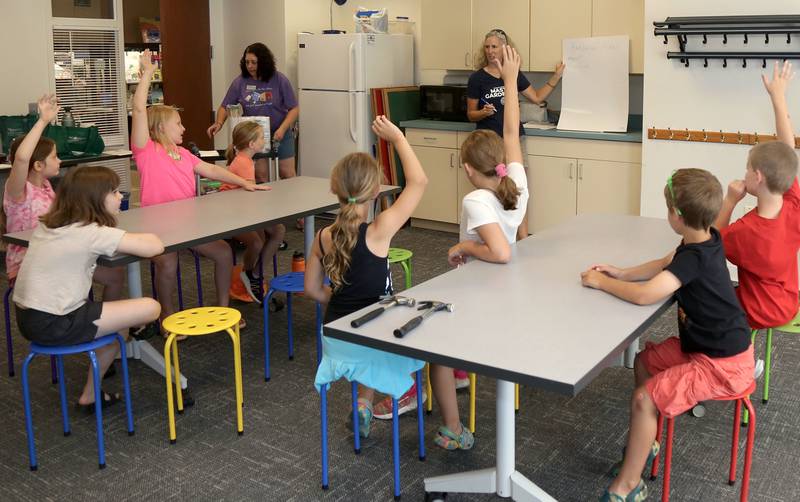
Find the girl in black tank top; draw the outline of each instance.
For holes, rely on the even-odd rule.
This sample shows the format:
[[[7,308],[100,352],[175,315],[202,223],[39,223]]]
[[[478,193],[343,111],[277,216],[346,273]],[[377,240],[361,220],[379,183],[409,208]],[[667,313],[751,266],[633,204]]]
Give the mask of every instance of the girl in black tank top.
[[[366,232],[369,224],[363,221],[358,228],[358,236],[355,246],[352,251],[350,266],[345,274],[342,286],[332,294],[325,313],[324,322],[328,323],[377,302],[382,295],[391,295],[393,291],[390,271],[387,256],[377,256],[370,251],[366,243]],[[321,250],[324,257],[326,252],[322,245],[321,229],[318,234]]]
[[[391,239],[411,216],[423,194],[427,179],[412,149],[399,129],[382,115],[373,122],[373,131],[380,137],[392,143],[399,155],[405,178],[405,187],[392,206],[378,214],[372,223],[366,223],[370,207],[379,193],[384,174],[374,158],[365,153],[352,153],[341,159],[331,171],[331,190],[339,199],[340,207],[335,223],[317,233],[307,260],[304,279],[306,297],[327,305],[325,317],[326,323],[376,303],[381,295],[393,293],[387,255]],[[322,358],[314,378],[318,391],[342,377],[359,383],[358,413],[359,431],[362,436],[368,436],[373,413],[372,404],[375,390],[399,399],[414,383],[412,375],[425,365],[422,361],[323,336]],[[330,288],[323,283],[326,276],[330,279]]]

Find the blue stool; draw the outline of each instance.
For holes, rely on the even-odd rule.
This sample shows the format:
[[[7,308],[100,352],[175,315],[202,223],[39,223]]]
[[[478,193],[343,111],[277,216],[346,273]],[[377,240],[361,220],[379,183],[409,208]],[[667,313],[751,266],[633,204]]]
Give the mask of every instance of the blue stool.
[[[399,428],[398,415],[398,401],[392,398],[392,444],[393,466],[393,492],[395,500],[399,500],[401,495],[400,482]],[[329,486],[328,467],[328,444],[327,421],[327,385],[320,390],[321,406],[321,452],[322,474],[322,489],[327,490]],[[360,443],[357,399],[358,399],[357,389],[358,383],[354,381],[351,385],[354,441],[354,453],[360,454]],[[419,445],[419,460],[423,462],[426,458],[424,440],[424,426],[422,392],[417,392],[417,410]],[[421,370],[415,373],[416,386],[419,390],[422,382]]]
[[[13,356],[13,342],[11,333],[10,316],[10,298],[13,291],[13,286],[9,286],[6,291],[3,298],[4,310],[4,321],[7,350],[8,371],[9,377],[14,377],[15,375]],[[58,383],[58,377],[55,357],[51,355],[51,380],[53,384]]]
[[[304,272],[290,272],[275,277],[270,281],[269,288],[262,303],[263,314],[265,357],[264,375],[265,381],[270,381],[269,348],[269,307],[270,301],[275,292],[285,292],[287,297],[288,343],[288,359],[292,361],[294,356],[292,310],[292,293],[302,293],[304,289]],[[322,312],[320,304],[316,302],[316,326],[317,364],[321,361],[322,346],[321,334]],[[327,277],[324,284],[329,284]]]
[[[64,435],[69,436],[71,431],[68,417],[66,389],[63,371],[63,355],[75,354],[87,351],[92,365],[95,396],[95,412],[97,432],[99,469],[105,468],[105,456],[102,415],[102,398],[100,385],[101,379],[95,349],[115,343],[119,344],[126,406],[128,435],[132,436],[134,432],[125,341],[118,333],[113,333],[88,342],[74,345],[62,346],[45,346],[34,343],[30,343],[30,352],[23,364],[22,384],[25,418],[30,464],[30,470],[35,471],[38,467],[36,457],[29,391],[28,370],[31,361],[37,354],[55,356],[57,366]]]

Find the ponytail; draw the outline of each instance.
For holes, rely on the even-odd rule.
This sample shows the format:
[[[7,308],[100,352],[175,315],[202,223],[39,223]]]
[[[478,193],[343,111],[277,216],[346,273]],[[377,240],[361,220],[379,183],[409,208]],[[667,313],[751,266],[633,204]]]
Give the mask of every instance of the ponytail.
[[[521,192],[514,181],[505,174],[505,156],[503,139],[493,131],[483,129],[473,131],[464,142],[461,147],[461,158],[469,166],[487,177],[500,176],[500,182],[495,192],[496,196],[505,210],[512,210],[517,208],[518,199]],[[502,167],[499,173],[498,166]]]
[[[365,153],[352,153],[341,159],[334,167],[331,173],[331,190],[338,198],[341,206],[335,222],[330,227],[332,244],[331,251],[325,254],[322,261],[324,269],[331,282],[334,292],[346,285],[345,276],[351,265],[352,252],[357,242],[360,221],[356,205],[372,200],[381,181],[382,172],[374,159]]]
[[[236,153],[236,149],[233,144],[229,144],[227,148],[225,153],[226,165],[230,165],[233,161],[235,159]]]

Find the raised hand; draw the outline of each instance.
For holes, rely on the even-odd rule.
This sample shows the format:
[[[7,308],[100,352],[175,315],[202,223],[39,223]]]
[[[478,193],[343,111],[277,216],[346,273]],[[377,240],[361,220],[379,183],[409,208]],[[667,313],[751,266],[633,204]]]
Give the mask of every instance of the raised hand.
[[[782,66],[776,61],[774,66],[772,80],[770,81],[768,77],[762,73],[761,77],[765,88],[771,97],[782,96],[784,95],[788,82],[794,77],[794,73],[792,70],[792,65],[787,59]]]
[[[403,138],[402,133],[397,126],[384,116],[382,115],[376,117],[372,124],[372,129],[377,136],[394,144],[397,141]]]
[[[554,75],[560,78],[563,74],[565,67],[565,63],[561,62],[555,66]]]
[[[37,102],[39,118],[43,121],[48,124],[57,118],[60,108],[55,94],[45,94]]]
[[[140,55],[140,77],[146,73],[148,73],[151,77],[157,68],[156,64],[152,60],[152,55],[149,49],[147,49]]]
[[[494,61],[501,74],[501,78],[505,80],[509,78],[516,80],[521,64],[521,58],[516,50],[512,47],[508,45],[504,45],[503,48],[504,57],[502,63],[499,59]]]

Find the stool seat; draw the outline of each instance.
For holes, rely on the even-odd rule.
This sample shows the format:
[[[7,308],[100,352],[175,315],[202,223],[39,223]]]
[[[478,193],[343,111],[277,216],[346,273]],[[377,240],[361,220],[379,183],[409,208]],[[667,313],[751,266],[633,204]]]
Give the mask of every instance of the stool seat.
[[[279,275],[273,278],[269,282],[269,288],[276,291],[291,293],[302,293],[304,289],[304,272],[291,272]]]
[[[388,255],[388,262],[391,264],[405,261],[411,259],[413,256],[413,252],[409,250],[401,248],[389,248]]]
[[[774,328],[779,331],[791,333],[800,334],[800,311],[799,309],[794,318],[790,321],[782,326]]]
[[[201,307],[184,310],[171,315],[162,321],[162,326],[167,332],[179,335],[195,336],[215,333],[230,328],[238,324],[241,318],[241,313],[235,309],[224,307]]]
[[[44,355],[65,355],[76,354],[93,350],[117,342],[117,333],[106,335],[85,343],[70,345],[55,346],[43,345],[31,342],[29,347],[31,352]]]

